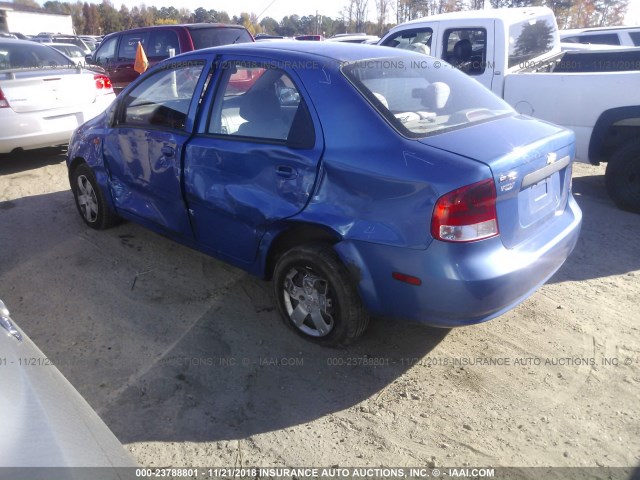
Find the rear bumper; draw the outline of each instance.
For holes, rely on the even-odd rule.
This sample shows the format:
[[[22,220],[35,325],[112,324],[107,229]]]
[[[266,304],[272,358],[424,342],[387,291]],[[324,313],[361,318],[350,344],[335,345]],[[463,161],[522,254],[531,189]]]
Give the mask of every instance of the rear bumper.
[[[114,101],[115,94],[97,96],[95,102],[81,110],[77,109],[61,109],[57,111],[49,111],[22,113],[17,113],[9,108],[0,109],[0,121],[3,126],[0,136],[0,153],[9,153],[16,149],[33,149],[59,145],[68,143],[72,133],[78,126],[101,113]]]
[[[565,211],[551,222],[548,228],[529,241],[510,249],[505,248],[499,237],[473,243],[461,244],[433,241],[426,250],[417,250],[356,241],[345,241],[336,245],[336,250],[357,280],[361,296],[368,310],[375,315],[407,319],[433,326],[446,327],[462,326],[487,321],[508,311],[527,298],[559,269],[576,245],[581,226],[582,212],[571,195]],[[423,283],[419,286],[414,286],[394,280],[391,275],[394,270],[420,278]]]

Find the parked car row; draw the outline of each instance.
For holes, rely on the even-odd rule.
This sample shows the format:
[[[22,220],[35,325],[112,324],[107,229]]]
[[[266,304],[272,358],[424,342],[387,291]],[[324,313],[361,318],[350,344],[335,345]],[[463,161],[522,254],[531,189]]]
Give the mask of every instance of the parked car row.
[[[0,120],[8,126],[0,131],[0,153],[66,144],[75,128],[104,110],[115,99],[115,94],[140,75],[133,69],[138,42],[146,49],[151,66],[173,55],[193,50],[230,43],[254,42],[245,27],[213,24],[194,24],[151,27],[131,30],[108,35],[93,55],[80,37],[42,34],[29,41],[6,38],[0,38]]]
[[[89,55],[92,51],[82,38],[77,36],[71,35],[49,34],[41,34],[31,39],[32,41],[42,43],[50,44],[54,43],[71,44],[75,45],[81,49],[85,55]]]

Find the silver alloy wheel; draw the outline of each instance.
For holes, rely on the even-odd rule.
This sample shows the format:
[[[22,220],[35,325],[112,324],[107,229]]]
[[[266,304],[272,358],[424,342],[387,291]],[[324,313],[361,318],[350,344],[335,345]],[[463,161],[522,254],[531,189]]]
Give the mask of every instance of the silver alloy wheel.
[[[79,175],[77,178],[77,190],[76,195],[79,207],[85,220],[90,223],[94,223],[97,219],[99,211],[98,208],[98,201],[92,185],[88,178],[84,175]]]
[[[329,334],[334,326],[334,320],[332,315],[333,302],[329,294],[329,282],[306,269],[296,267],[290,269],[285,278],[283,292],[285,305],[289,318],[296,327],[307,335],[315,337],[323,337]]]

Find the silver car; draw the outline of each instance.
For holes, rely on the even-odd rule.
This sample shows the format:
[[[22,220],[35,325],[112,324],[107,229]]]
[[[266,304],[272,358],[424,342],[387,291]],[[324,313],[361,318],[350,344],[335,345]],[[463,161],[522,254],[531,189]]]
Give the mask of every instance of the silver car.
[[[59,52],[50,47],[29,41],[5,38],[0,38],[0,153],[54,146],[66,144],[75,128],[104,111],[116,98],[109,78],[103,73],[84,69]]]
[[[12,320],[4,303],[0,299],[0,412],[2,416],[0,442],[0,478],[81,478],[75,467],[136,467],[135,462],[102,420],[69,382]],[[133,476],[134,470],[101,469],[99,478],[122,478]],[[92,470],[85,473],[96,476]]]

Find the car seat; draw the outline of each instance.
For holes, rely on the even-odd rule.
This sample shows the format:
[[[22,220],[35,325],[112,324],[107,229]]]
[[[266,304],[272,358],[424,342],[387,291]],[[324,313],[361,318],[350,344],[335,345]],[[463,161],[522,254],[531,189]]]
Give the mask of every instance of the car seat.
[[[453,51],[453,55],[452,59],[450,63],[454,66],[466,73],[470,67],[471,63],[472,47],[470,40],[466,39],[460,39],[454,46]]]
[[[289,131],[289,126],[285,123],[283,119],[279,100],[273,91],[264,88],[256,91],[250,91],[245,94],[240,105],[239,113],[242,118],[246,120],[238,129],[238,135],[283,140],[287,138]]]

